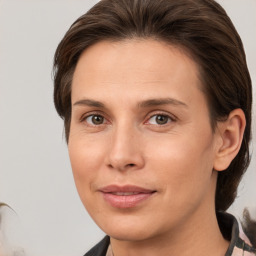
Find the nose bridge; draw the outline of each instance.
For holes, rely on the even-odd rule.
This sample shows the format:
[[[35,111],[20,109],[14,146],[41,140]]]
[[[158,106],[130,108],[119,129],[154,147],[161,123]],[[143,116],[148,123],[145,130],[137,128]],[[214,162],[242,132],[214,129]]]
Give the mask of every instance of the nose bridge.
[[[137,169],[142,167],[144,163],[141,149],[139,145],[140,138],[140,134],[138,130],[135,126],[130,123],[126,121],[122,121],[117,124],[113,129],[112,138],[109,151],[109,165],[113,168],[120,170],[124,170],[130,168]]]

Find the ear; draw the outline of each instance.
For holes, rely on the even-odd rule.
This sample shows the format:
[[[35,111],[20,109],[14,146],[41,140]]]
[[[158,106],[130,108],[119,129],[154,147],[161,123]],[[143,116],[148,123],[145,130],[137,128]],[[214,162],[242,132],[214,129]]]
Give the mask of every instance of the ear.
[[[246,121],[244,113],[241,109],[236,109],[231,111],[227,119],[223,121],[218,122],[216,132],[219,139],[218,142],[219,142],[216,149],[216,153],[214,161],[214,170],[221,171],[227,169],[230,164],[235,157],[238,153],[240,149],[246,124]]]

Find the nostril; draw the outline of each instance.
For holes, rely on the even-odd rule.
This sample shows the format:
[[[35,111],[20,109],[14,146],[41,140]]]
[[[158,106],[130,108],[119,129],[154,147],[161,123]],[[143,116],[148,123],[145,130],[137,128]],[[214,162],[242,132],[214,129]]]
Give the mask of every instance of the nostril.
[[[136,166],[136,164],[130,163],[132,164],[127,164],[122,167],[124,168],[120,167],[120,169],[126,169],[127,168]],[[118,168],[119,169],[116,165],[116,168],[114,165],[110,164],[107,166],[112,169]]]

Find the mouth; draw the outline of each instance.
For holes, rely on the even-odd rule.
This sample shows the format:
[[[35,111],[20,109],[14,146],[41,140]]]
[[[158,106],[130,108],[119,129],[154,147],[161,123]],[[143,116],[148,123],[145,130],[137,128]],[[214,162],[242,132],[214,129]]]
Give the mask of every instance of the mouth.
[[[152,190],[139,187],[131,185],[121,186],[114,185],[110,185],[102,188],[99,190],[102,194],[105,201],[113,207],[118,208],[132,208],[138,205],[152,197],[156,192],[156,190]]]

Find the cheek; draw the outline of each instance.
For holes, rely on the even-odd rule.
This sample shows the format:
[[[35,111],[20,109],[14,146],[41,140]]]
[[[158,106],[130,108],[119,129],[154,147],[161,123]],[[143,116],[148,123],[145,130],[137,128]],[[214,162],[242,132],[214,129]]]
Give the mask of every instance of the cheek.
[[[71,165],[76,186],[79,194],[84,203],[84,197],[90,194],[90,190],[92,189],[91,184],[97,179],[98,175],[98,171],[101,167],[101,166],[104,161],[104,157],[103,150],[100,143],[93,143],[88,140],[84,140],[80,138],[73,138],[69,140],[68,147]]]
[[[156,147],[151,147],[148,159],[153,170],[157,170],[156,176],[163,185],[164,183],[164,189],[168,192],[169,196],[172,196],[180,200],[184,194],[196,193],[200,193],[204,190],[206,190],[211,178],[213,162],[213,141],[212,134],[208,134],[197,136],[194,133],[194,136],[182,136],[176,135],[161,141],[161,143]]]

